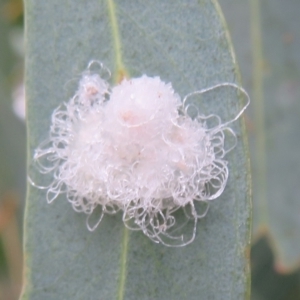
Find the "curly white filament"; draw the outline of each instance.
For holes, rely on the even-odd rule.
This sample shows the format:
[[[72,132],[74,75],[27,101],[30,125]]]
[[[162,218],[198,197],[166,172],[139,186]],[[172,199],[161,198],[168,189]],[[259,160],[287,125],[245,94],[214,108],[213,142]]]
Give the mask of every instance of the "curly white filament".
[[[181,103],[180,96],[174,92],[172,86],[161,81],[159,77],[149,77],[145,75],[139,78],[126,79],[111,89],[106,81],[97,73],[91,71],[91,66],[98,63],[93,60],[83,74],[74,97],[53,111],[49,138],[36,149],[34,155],[34,163],[41,173],[52,174],[52,183],[46,187],[48,204],[65,192],[75,211],[88,213],[87,226],[91,232],[97,227],[105,214],[114,214],[121,210],[125,226],[134,230],[140,230],[152,240],[170,246],[185,246],[195,239],[197,220],[205,216],[208,210],[208,202],[220,196],[225,188],[228,177],[227,161],[223,157],[234,147],[224,150],[225,130],[235,136],[234,130],[227,126],[239,118],[249,104],[249,96],[243,89],[233,83],[224,83],[188,94]],[[196,94],[202,94],[214,89],[227,86],[237,89],[247,97],[247,103],[239,113],[230,121],[222,124],[221,120],[217,115],[189,117],[188,111],[190,107],[187,103],[188,98]],[[187,221],[193,219],[194,223],[192,232],[187,240],[184,234],[177,234],[186,222],[179,223],[176,212],[182,208]],[[89,218],[98,205],[103,209],[98,220],[92,227],[89,223]],[[217,119],[217,125],[212,128],[207,128],[206,121],[211,118]],[[197,212],[197,206],[202,203],[205,207],[202,213]],[[31,184],[39,188],[45,188],[38,185],[31,179]]]

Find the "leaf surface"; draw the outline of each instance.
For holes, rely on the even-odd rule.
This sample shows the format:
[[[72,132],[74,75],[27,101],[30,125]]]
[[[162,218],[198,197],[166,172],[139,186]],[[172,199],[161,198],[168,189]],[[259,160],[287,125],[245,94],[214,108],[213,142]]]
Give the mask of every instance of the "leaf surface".
[[[62,195],[51,206],[46,203],[45,192],[28,186],[25,233],[26,281],[22,299],[187,299],[243,299],[249,296],[249,278],[248,257],[250,214],[250,196],[248,159],[243,122],[241,120],[232,125],[238,137],[238,145],[228,156],[230,175],[228,184],[222,196],[213,202],[207,217],[198,222],[196,240],[190,246],[174,249],[153,243],[140,232],[130,232],[124,229],[120,215],[105,217],[95,232],[89,233],[85,226],[85,215],[75,213]],[[119,81],[125,74],[136,77],[146,74],[150,76],[160,76],[164,82],[172,82],[173,87],[183,98],[187,93],[222,82],[237,82],[237,72],[231,47],[219,8],[215,1],[123,1],[57,1],[26,0],[27,73],[28,124],[29,136],[29,161],[32,156],[34,148],[47,137],[52,110],[72,95],[65,91],[64,84],[73,79],[77,80],[91,58],[100,60],[111,70],[113,81]],[[225,90],[201,106],[204,112],[213,111],[219,113],[224,121],[231,119],[243,105],[236,92]]]
[[[290,0],[283,2],[279,0],[269,0],[261,2],[256,0],[243,0],[237,6],[235,1],[229,0],[221,0],[221,4],[227,17],[232,34],[245,85],[252,97],[252,103],[248,120],[253,178],[253,230],[254,238],[262,234],[267,235],[275,255],[277,272],[290,272],[300,267],[300,220],[299,216],[300,206],[299,198],[300,190],[299,180],[300,176],[300,165],[299,154],[300,140],[298,131],[300,126],[300,83],[300,66],[299,53],[300,37],[299,30],[300,22],[297,14],[300,9],[300,3],[296,0]]]

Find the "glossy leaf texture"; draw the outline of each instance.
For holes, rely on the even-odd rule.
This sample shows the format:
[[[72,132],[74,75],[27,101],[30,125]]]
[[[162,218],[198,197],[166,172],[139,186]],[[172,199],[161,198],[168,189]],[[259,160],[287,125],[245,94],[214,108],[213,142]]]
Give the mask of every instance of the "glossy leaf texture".
[[[222,196],[213,202],[207,216],[198,222],[196,239],[191,245],[181,248],[169,248],[152,242],[140,232],[125,231],[120,215],[105,217],[95,232],[90,233],[85,226],[86,215],[75,213],[63,195],[50,205],[46,203],[45,192],[28,186],[25,228],[25,284],[22,299],[175,299],[247,299],[249,295],[249,248],[251,207],[250,202],[250,179],[245,131],[243,118],[231,125],[237,134],[238,145],[228,156],[230,176],[226,189]],[[57,0],[49,1],[25,0],[27,56],[26,75],[29,143],[28,158],[30,163],[35,147],[47,137],[52,111],[61,103],[68,100],[74,91],[67,88],[69,82],[76,82],[90,60],[95,59],[102,61],[112,72],[112,83],[120,80],[124,75],[136,77],[146,74],[150,76],[160,76],[164,82],[172,82],[173,87],[183,98],[187,93],[223,82],[239,82],[233,52],[218,3],[210,0],[196,1],[123,1],[76,0],[62,2]],[[203,104],[199,102],[199,107],[204,113],[213,112],[219,114],[224,122],[233,118],[244,104],[244,99],[239,99],[238,92],[225,88],[208,95]]]
[[[266,235],[274,252],[276,261],[276,270],[283,273],[290,272],[298,268],[300,264],[300,220],[299,216],[300,206],[299,198],[300,188],[299,184],[300,170],[299,150],[300,102],[300,64],[299,53],[300,37],[299,30],[300,22],[297,14],[300,9],[300,3],[296,0],[290,0],[283,2],[279,0],[260,1],[256,0],[247,0],[237,3],[231,0],[220,1],[228,21],[245,85],[252,97],[252,105],[248,113],[248,129],[249,133],[253,178],[253,200],[254,204],[253,223],[253,236],[255,241],[260,235]]]

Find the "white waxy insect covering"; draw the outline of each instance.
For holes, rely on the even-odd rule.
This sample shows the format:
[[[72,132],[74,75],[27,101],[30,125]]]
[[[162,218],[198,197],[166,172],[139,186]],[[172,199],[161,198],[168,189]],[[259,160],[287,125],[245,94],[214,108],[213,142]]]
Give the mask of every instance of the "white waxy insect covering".
[[[154,241],[173,246],[184,246],[194,240],[197,220],[206,214],[208,205],[202,215],[197,214],[195,203],[205,203],[219,196],[224,190],[228,177],[227,161],[223,158],[226,153],[224,149],[225,129],[234,134],[227,124],[222,124],[219,117],[213,115],[220,123],[213,128],[206,128],[206,116],[199,115],[192,119],[187,112],[188,108],[174,91],[171,84],[166,84],[158,77],[149,77],[145,75],[139,78],[125,79],[119,84],[110,89],[109,84],[96,73],[87,70],[82,76],[76,93],[73,98],[53,112],[49,139],[35,150],[34,161],[42,173],[53,173],[53,180],[47,189],[47,199],[50,204],[60,193],[65,192],[68,200],[76,211],[82,211],[91,215],[97,206],[101,206],[102,213],[97,224],[91,227],[87,221],[89,230],[94,230],[105,213],[111,214],[122,211],[124,224],[129,228],[141,230]],[[194,228],[189,238],[171,233],[178,226],[174,212],[182,208],[186,218],[194,220]],[[233,84],[220,84],[231,86],[243,90]],[[248,103],[234,120],[240,116]]]

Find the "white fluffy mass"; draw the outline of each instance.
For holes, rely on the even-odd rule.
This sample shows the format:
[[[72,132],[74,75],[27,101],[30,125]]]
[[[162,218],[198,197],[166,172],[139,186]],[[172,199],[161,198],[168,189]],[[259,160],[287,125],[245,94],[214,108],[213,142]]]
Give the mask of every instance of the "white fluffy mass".
[[[202,215],[198,214],[195,207],[196,203],[204,203],[217,197],[223,192],[228,178],[227,162],[224,158],[224,130],[229,129],[220,124],[212,129],[206,128],[204,116],[198,116],[193,119],[187,114],[187,109],[170,84],[166,84],[158,77],[149,77],[145,75],[139,78],[125,79],[113,88],[97,73],[87,70],[82,76],[76,93],[73,98],[53,112],[49,139],[35,150],[34,159],[41,172],[52,174],[53,180],[47,189],[47,199],[50,204],[60,193],[66,193],[67,198],[75,210],[91,215],[97,206],[101,206],[103,212],[95,226],[88,225],[89,230],[94,230],[105,213],[112,214],[122,211],[124,224],[129,228],[141,230],[154,241],[173,246],[182,246],[194,241],[197,219],[206,215],[207,207]],[[185,218],[194,220],[194,228],[188,240],[181,234],[175,234],[178,229],[180,216],[174,212],[183,208]]]

